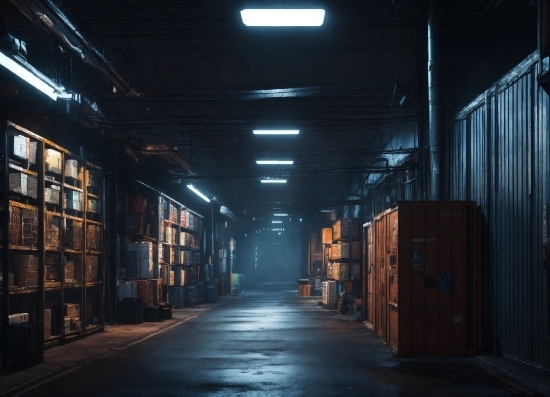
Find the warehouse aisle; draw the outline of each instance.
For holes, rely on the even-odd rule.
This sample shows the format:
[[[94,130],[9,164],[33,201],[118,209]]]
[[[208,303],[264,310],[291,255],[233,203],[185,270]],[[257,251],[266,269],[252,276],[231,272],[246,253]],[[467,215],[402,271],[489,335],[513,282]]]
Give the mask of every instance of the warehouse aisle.
[[[27,396],[297,396],[504,396],[522,395],[521,393],[487,374],[471,360],[453,359],[403,360],[395,358],[390,350],[368,331],[362,323],[351,321],[352,316],[342,316],[323,310],[314,299],[301,299],[296,296],[296,284],[277,283],[263,285],[257,290],[160,334],[112,355],[92,360],[81,367],[21,394]]]

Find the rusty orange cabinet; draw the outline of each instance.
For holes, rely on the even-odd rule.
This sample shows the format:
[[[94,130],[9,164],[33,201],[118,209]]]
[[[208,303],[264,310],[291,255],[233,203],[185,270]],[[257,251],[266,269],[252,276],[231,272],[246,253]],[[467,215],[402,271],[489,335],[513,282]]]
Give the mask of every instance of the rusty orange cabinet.
[[[374,331],[402,357],[421,356],[465,356],[472,355],[481,350],[481,218],[475,202],[454,202],[399,202],[397,207],[378,215],[366,229],[367,234],[366,295],[367,314],[364,319],[371,322]]]

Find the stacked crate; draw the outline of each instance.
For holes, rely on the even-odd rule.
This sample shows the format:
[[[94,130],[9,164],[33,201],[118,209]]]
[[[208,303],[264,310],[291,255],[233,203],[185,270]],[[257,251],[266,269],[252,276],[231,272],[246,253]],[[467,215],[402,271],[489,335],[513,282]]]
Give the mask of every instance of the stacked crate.
[[[325,247],[326,277],[336,282],[337,291],[344,293],[343,299],[352,302],[353,299],[360,295],[361,269],[362,247],[359,221],[356,219],[339,219],[334,224],[332,229],[323,229],[323,240]],[[343,285],[347,283],[357,284],[351,289],[345,290]]]

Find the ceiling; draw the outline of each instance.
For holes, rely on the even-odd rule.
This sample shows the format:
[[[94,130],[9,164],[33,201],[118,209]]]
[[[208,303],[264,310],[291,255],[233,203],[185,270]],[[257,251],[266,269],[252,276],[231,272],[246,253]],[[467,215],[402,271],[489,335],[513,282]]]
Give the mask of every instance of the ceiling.
[[[184,0],[139,0],[59,1],[55,2],[79,30],[110,62],[139,95],[123,95],[93,67],[82,62],[56,38],[43,32],[22,16],[15,6],[22,1],[11,0],[1,6],[5,29],[27,42],[30,63],[60,80],[68,88],[97,98],[102,113],[89,116],[104,133],[135,152],[140,159],[136,169],[160,183],[191,181],[208,195],[216,197],[242,219],[269,215],[275,208],[299,216],[337,204],[356,193],[349,190],[351,177],[377,167],[377,157],[387,152],[388,124],[406,134],[414,134],[416,121],[426,119],[426,27],[427,1],[416,0],[310,1],[299,6],[326,9],[324,26],[312,28],[255,28],[243,26],[239,12],[242,8],[297,7],[297,1]],[[536,7],[529,1],[494,0],[444,1],[443,67],[446,110],[448,114],[469,101],[536,48]],[[287,128],[300,129],[299,136],[253,136],[252,129]],[[294,166],[257,166],[257,159],[294,160]],[[287,178],[287,185],[262,185],[259,181],[262,177]]]

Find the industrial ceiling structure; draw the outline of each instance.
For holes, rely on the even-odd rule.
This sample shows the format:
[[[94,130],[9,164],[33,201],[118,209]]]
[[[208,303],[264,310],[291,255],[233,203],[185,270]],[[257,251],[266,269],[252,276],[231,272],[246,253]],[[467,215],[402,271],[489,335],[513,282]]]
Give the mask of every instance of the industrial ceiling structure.
[[[28,62],[70,92],[82,94],[75,118],[94,133],[120,145],[122,157],[139,177],[182,186],[192,183],[210,198],[214,197],[245,222],[281,211],[297,218],[343,203],[349,196],[360,194],[349,190],[352,177],[391,172],[394,168],[419,167],[415,164],[387,163],[388,156],[421,152],[426,147],[414,137],[425,130],[427,115],[427,0],[320,0],[307,2],[220,0],[99,0],[95,1],[3,0],[1,7],[3,31],[26,43]],[[451,115],[537,48],[537,8],[532,0],[450,0],[441,2],[441,83],[445,114]],[[252,8],[312,8],[326,10],[323,25],[314,27],[252,27],[244,24],[239,11]],[[2,70],[1,104],[6,117],[36,108],[47,102],[13,89],[9,76]],[[285,129],[300,130],[294,135],[255,135],[254,130]],[[388,145],[396,135],[414,140],[412,147]],[[264,178],[288,180],[286,184],[261,184]],[[292,161],[292,164],[257,164],[258,160]]]

